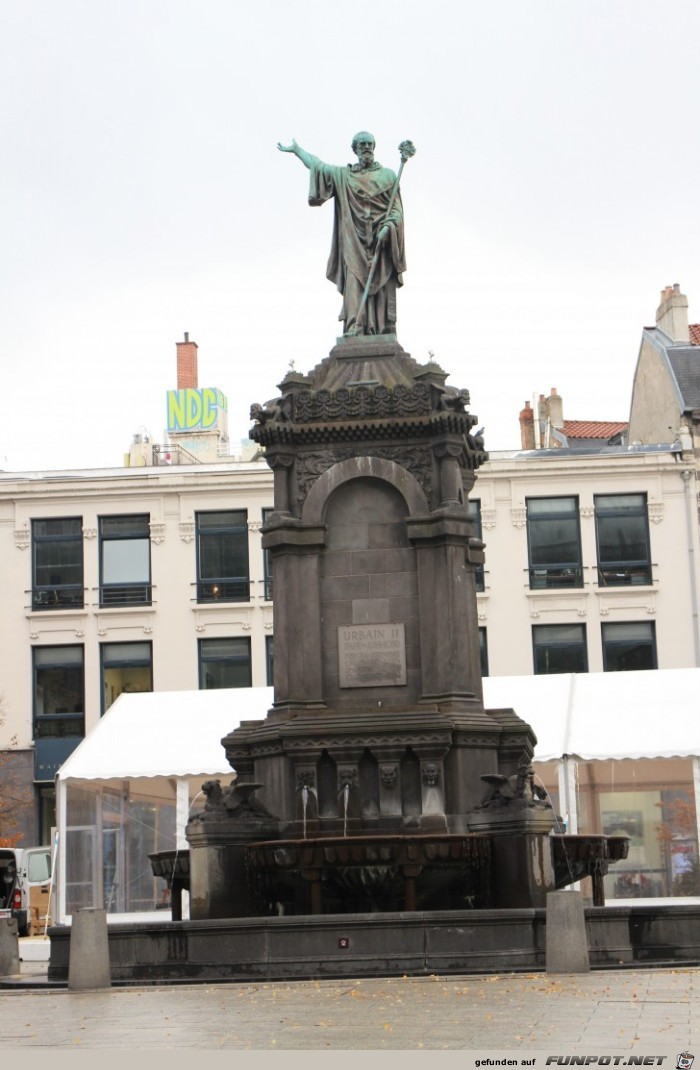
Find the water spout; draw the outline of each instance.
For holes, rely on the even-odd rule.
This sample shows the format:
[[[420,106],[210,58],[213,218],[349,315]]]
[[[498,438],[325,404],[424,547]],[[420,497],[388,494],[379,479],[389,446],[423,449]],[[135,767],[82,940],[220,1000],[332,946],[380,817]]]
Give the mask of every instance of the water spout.
[[[347,820],[350,789],[350,784],[346,782],[341,790],[341,794],[343,798],[343,836],[347,837]]]
[[[309,788],[307,784],[304,784],[301,789],[302,805],[303,834],[303,838],[306,839],[307,833],[307,810],[309,794]]]

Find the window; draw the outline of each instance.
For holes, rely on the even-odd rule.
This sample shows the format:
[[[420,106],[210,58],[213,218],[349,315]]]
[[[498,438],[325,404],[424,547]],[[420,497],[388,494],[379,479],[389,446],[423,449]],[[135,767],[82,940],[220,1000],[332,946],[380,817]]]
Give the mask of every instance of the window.
[[[264,577],[264,596],[265,600],[272,600],[273,594],[272,561],[269,549],[263,549],[263,555]],[[267,508],[262,510],[263,527],[266,524],[269,516],[274,510]]]
[[[151,604],[150,530],[148,514],[102,517],[99,521],[100,545],[100,606],[143,604]]]
[[[127,693],[149,692],[153,690],[152,661],[152,646],[150,642],[136,642],[134,643],[106,643],[101,645],[102,701],[102,713],[106,712],[120,694]]]
[[[479,637],[480,664],[482,677],[486,677],[489,675],[488,664],[488,655],[487,632],[485,627],[479,627],[478,631]]]
[[[469,499],[467,503],[468,516],[474,523],[474,535],[480,539],[482,538],[481,504],[479,500],[475,500]],[[476,565],[475,574],[475,581],[477,593],[485,591],[485,579],[484,564]]]
[[[249,601],[248,527],[246,510],[234,511],[198,513],[196,517],[197,535],[197,602],[236,601]]]
[[[657,669],[655,631],[654,622],[641,622],[637,623],[602,624],[603,660],[604,671],[621,671]]]
[[[627,494],[595,496],[596,532],[597,536],[599,585],[604,586],[637,585],[650,584],[652,580],[646,494]]]
[[[82,607],[84,603],[83,576],[83,550],[82,517],[32,520],[32,552],[33,556],[32,609],[56,609]]]
[[[548,674],[582,672],[588,672],[585,625],[535,625],[533,630],[534,674]]]
[[[34,739],[41,739],[65,737],[81,738],[84,734],[84,665],[83,646],[69,646],[33,647],[33,695]]]
[[[532,589],[581,587],[583,583],[578,502],[577,497],[532,498],[526,500],[529,559],[529,582]]]
[[[227,638],[223,639],[207,639],[199,640],[200,689],[232,688],[237,687],[250,687],[252,683],[251,676],[251,661],[250,640],[246,638]]]
[[[267,686],[274,686],[274,636],[267,636],[265,639],[266,665],[266,678]]]

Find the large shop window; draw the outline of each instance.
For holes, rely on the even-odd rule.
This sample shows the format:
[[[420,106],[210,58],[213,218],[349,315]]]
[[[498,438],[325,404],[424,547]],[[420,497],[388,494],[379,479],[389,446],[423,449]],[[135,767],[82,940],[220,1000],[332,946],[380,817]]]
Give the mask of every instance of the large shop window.
[[[100,606],[144,604],[151,604],[152,595],[151,582],[150,541],[149,514],[102,517],[99,519],[100,549]]]
[[[616,761],[576,762],[576,780],[580,833],[587,834],[625,835],[631,839],[627,859],[615,864],[604,879],[606,899],[629,899],[700,895],[700,876],[693,766],[690,758],[656,758]]]
[[[251,651],[250,640],[246,638],[199,639],[200,689],[250,687],[252,683],[251,672]]]
[[[84,654],[82,645],[33,647],[33,699],[34,739],[63,738],[80,738],[84,736]]]
[[[83,550],[82,517],[32,520],[32,609],[57,609],[82,607],[84,603],[83,572]]]
[[[201,603],[224,601],[249,601],[249,566],[247,514],[245,510],[197,513],[196,517],[197,539],[197,601]]]
[[[534,674],[549,674],[583,672],[588,672],[586,638],[586,630],[584,625],[537,625],[532,628],[533,636]]]
[[[633,622],[602,624],[603,661],[604,671],[624,671],[651,670],[657,668],[655,629],[654,622]]]
[[[600,586],[646,585],[652,583],[647,503],[646,494],[595,496],[595,509],[598,555],[598,578]]]
[[[582,587],[583,583],[578,498],[574,497],[526,499],[529,560],[529,585],[533,589]]]
[[[481,502],[477,499],[469,499],[467,505],[469,518],[473,521],[475,526],[474,535],[482,540]],[[484,564],[479,564],[475,570],[475,583],[477,592],[483,592],[485,589],[485,575]]]
[[[133,643],[106,643],[101,645],[102,699],[102,714],[106,711],[123,692],[131,693],[151,692],[153,688],[152,655],[152,644],[148,642],[137,642]]]

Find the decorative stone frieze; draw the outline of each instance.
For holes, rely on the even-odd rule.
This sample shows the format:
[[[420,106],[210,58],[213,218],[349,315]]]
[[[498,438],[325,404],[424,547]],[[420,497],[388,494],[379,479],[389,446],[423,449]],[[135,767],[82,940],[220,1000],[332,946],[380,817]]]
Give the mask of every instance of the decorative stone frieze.
[[[152,544],[159,545],[165,541],[165,524],[161,522],[151,522],[149,526],[150,530],[150,538]]]
[[[186,521],[179,524],[180,539],[185,543],[192,543],[195,537],[195,525],[193,521]]]
[[[18,550],[25,550],[30,546],[31,540],[31,536],[29,526],[15,529],[14,532],[15,545]]]

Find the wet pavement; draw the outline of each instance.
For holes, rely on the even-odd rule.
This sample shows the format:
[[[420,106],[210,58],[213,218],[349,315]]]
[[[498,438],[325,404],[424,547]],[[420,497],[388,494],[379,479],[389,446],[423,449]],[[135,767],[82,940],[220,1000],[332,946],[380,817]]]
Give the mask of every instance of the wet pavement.
[[[583,1053],[600,1058],[631,1052],[645,1057],[646,1064],[674,1069],[679,1052],[697,1053],[696,1070],[700,1063],[700,970],[696,968],[602,971],[572,975],[522,974],[236,984],[182,985],[114,988],[86,993],[46,988],[24,989],[17,987],[0,991],[0,1049],[100,1049],[108,1051],[198,1050],[203,1051],[272,1050],[459,1050],[496,1058],[511,1054],[538,1056],[534,1065],[547,1066],[547,1057]],[[42,981],[42,963],[23,963],[21,976],[25,982]],[[474,1058],[459,1065],[477,1065]]]

